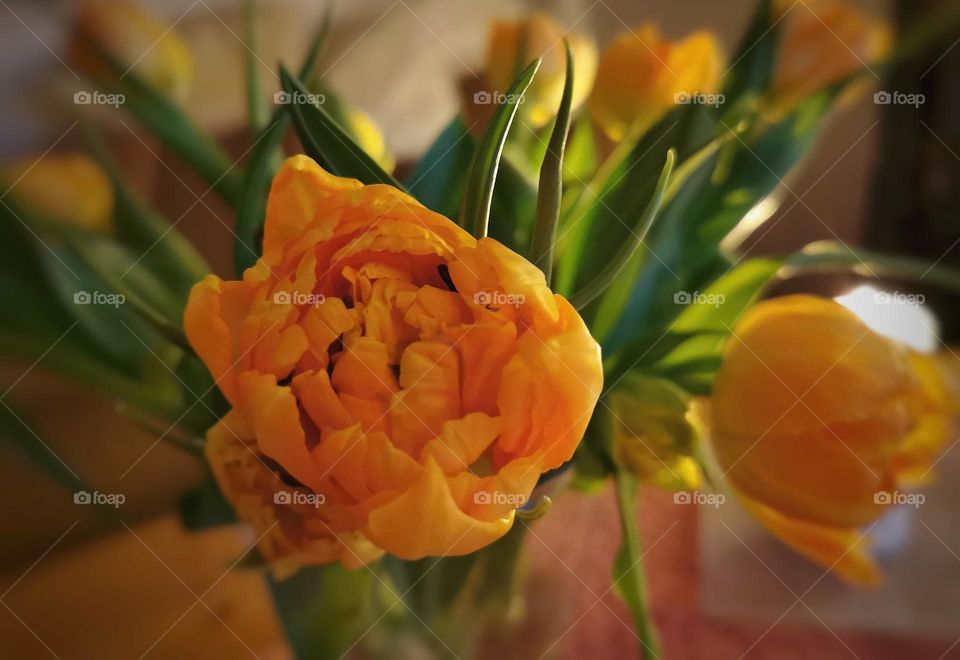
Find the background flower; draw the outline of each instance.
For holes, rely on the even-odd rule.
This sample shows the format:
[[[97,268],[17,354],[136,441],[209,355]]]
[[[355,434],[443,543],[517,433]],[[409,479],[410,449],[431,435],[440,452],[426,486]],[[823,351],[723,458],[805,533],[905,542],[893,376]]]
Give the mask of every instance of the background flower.
[[[855,314],[832,300],[797,295],[773,299],[757,304],[744,315],[728,344],[712,397],[712,442],[721,467],[751,513],[786,543],[852,582],[873,583],[880,574],[865,549],[860,527],[877,519],[891,502],[883,494],[896,492],[927,471],[948,437],[947,423],[953,407],[946,395],[946,381],[930,357],[912,353],[869,329]]]

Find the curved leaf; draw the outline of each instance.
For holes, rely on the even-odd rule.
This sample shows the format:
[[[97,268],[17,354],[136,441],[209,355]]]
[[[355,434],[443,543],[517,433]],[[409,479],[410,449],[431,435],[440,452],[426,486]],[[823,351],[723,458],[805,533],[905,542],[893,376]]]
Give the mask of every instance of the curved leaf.
[[[573,58],[569,43],[565,41],[566,63],[566,78],[561,100],[548,148],[541,167],[540,174],[536,217],[530,253],[534,263],[543,271],[548,287],[551,283],[553,263],[553,252],[556,230],[559,219],[562,195],[563,163],[564,152],[571,121],[572,96],[574,83]]]
[[[335,175],[357,179],[366,184],[387,184],[404,191],[403,186],[389,174],[355,142],[348,132],[341,127],[321,106],[310,102],[312,95],[302,82],[281,65],[280,71],[283,89],[289,96],[287,107],[294,127],[307,154]]]
[[[539,57],[521,74],[509,89],[504,97],[504,103],[500,104],[487,125],[472,158],[466,179],[466,185],[459,220],[460,225],[471,230],[475,237],[480,238],[487,236],[495,182],[505,142],[514,118],[525,93],[541,64]]]

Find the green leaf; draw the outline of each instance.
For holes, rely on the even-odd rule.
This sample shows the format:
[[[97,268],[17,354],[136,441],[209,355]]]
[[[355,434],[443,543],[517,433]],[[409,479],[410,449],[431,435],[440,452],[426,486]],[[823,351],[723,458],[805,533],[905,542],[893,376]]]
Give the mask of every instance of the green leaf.
[[[597,148],[594,136],[592,120],[587,113],[582,113],[574,123],[573,127],[564,156],[564,182],[566,186],[573,186],[580,185],[597,170]]]
[[[562,194],[563,162],[565,145],[570,128],[572,97],[574,81],[573,58],[569,43],[565,41],[566,63],[566,77],[560,104],[546,154],[541,165],[536,218],[531,247],[531,254],[533,261],[544,273],[548,287],[551,281],[553,265],[553,252],[556,230],[559,219]]]
[[[410,194],[427,207],[449,218],[454,218],[458,212],[465,182],[464,173],[467,172],[474,152],[475,143],[462,119],[458,115],[446,127],[420,160],[406,182]]]
[[[261,132],[267,121],[267,109],[262,90],[260,71],[261,62],[257,54],[256,37],[256,0],[243,0],[243,15],[245,47],[245,63],[248,125],[252,136]]]
[[[662,155],[668,147],[676,147],[679,164],[712,139],[715,133],[716,111],[707,105],[680,105],[638,139],[627,139],[620,143],[599,169],[590,182],[574,190],[564,201],[558,247],[559,258],[553,289],[565,296],[580,288],[606,266],[624,241],[628,240],[632,230],[630,223],[639,215],[662,168]]]
[[[244,174],[239,204],[236,209],[235,223],[234,262],[238,276],[255,264],[261,253],[261,232],[265,221],[267,197],[270,185],[282,158],[282,141],[290,122],[290,116],[282,106],[276,108],[254,141]],[[319,56],[331,26],[331,5],[328,4],[320,27],[313,39],[306,58],[299,72],[301,80],[309,80],[313,77]]]
[[[503,149],[512,123],[524,94],[540,66],[542,60],[538,58],[519,76],[506,93],[504,102],[497,108],[485,129],[469,166],[459,220],[461,226],[470,229],[477,238],[487,237],[494,189]]]
[[[84,46],[90,49],[110,70],[109,76],[97,81],[116,93],[124,94],[123,109],[157,137],[161,144],[174,153],[197,172],[201,178],[229,204],[235,206],[239,198],[240,186],[240,174],[234,170],[234,163],[222,148],[202,130],[173,102],[126,68],[89,34],[81,34]]]
[[[370,605],[372,591],[377,586],[375,574],[367,567],[349,571],[336,563],[323,566],[306,566],[285,580],[270,579],[270,587],[280,618],[296,657],[304,660],[315,659],[340,658],[350,646],[373,622]]]
[[[17,412],[8,402],[0,398],[0,440],[4,441],[19,454],[43,473],[70,491],[88,490],[77,474],[58,457],[41,438],[35,435],[33,430],[24,420],[22,414]]]
[[[680,333],[689,332],[715,331],[727,333],[734,326],[745,311],[757,299],[763,288],[783,265],[783,260],[758,258],[744,261],[730,270],[701,292],[687,304],[671,326],[671,331]]]
[[[636,228],[607,265],[593,280],[569,298],[571,303],[577,310],[581,309],[603,293],[617,277],[632,258],[656,220],[664,194],[672,173],[677,153],[672,149],[667,152],[665,163],[652,194],[649,198],[646,209],[641,216]]]
[[[195,532],[204,530],[219,526],[234,524],[237,520],[233,507],[224,497],[217,483],[211,474],[207,474],[202,484],[186,493],[179,501],[178,508],[181,519],[187,530]]]
[[[283,88],[290,97],[287,106],[294,127],[307,154],[335,175],[354,178],[368,184],[387,184],[403,190],[402,185],[380,167],[323,108],[310,102],[311,93],[300,80],[294,77],[281,65],[280,71]]]
[[[113,220],[116,239],[139,254],[132,262],[131,273],[146,271],[153,277],[160,279],[168,290],[184,305],[193,285],[212,270],[190,242],[164,217],[143,200],[131,189],[122,175],[117,164],[111,156],[101,135],[90,128],[86,133],[87,140],[95,157],[109,177],[113,186],[115,202]]]
[[[613,580],[616,590],[625,601],[631,613],[644,657],[661,657],[658,635],[650,618],[647,602],[646,583],[639,531],[636,519],[637,484],[635,478],[625,471],[617,471],[614,481],[622,534],[621,546],[615,558],[613,569]]]
[[[781,24],[774,16],[774,0],[762,0],[759,4],[752,20],[731,61],[730,69],[723,76],[724,82],[723,93],[735,103],[744,95],[761,93],[769,87],[777,66],[781,28]],[[791,11],[807,11],[807,8],[794,7]]]
[[[694,174],[664,211],[648,242],[653,258],[645,259],[639,267],[613,327],[601,338],[605,352],[614,352],[629,342],[639,327],[668,327],[679,310],[673,302],[674,295],[681,291],[691,292],[700,291],[730,267],[731,260],[720,253],[720,243],[756,205],[766,199],[781,183],[786,174],[811,147],[823,118],[838,90],[834,87],[804,102],[777,124],[754,127],[748,135],[737,137],[728,144],[732,157],[729,167],[710,167],[719,160],[716,154]],[[737,127],[723,125],[724,130],[736,131]]]

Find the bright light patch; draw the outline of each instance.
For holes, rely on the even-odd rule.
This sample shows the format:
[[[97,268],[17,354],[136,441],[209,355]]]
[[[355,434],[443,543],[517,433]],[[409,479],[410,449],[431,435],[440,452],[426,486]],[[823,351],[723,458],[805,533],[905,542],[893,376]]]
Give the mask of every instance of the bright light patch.
[[[854,312],[872,329],[880,334],[894,339],[918,351],[931,353],[937,350],[939,342],[939,324],[933,313],[925,307],[925,297],[921,294],[881,290],[869,285],[861,285],[835,298],[837,302]]]

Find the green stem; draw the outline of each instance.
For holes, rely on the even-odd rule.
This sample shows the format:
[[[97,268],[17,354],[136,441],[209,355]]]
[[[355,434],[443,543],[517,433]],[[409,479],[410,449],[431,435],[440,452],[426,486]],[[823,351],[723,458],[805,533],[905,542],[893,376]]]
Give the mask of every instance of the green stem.
[[[626,570],[616,578],[629,581],[622,590],[632,594],[627,599],[632,611],[635,625],[645,654],[654,658],[662,657],[658,634],[650,618],[639,531],[636,519],[636,508],[637,486],[635,479],[625,471],[618,470],[614,475],[614,481],[622,532],[622,552],[630,563]]]

